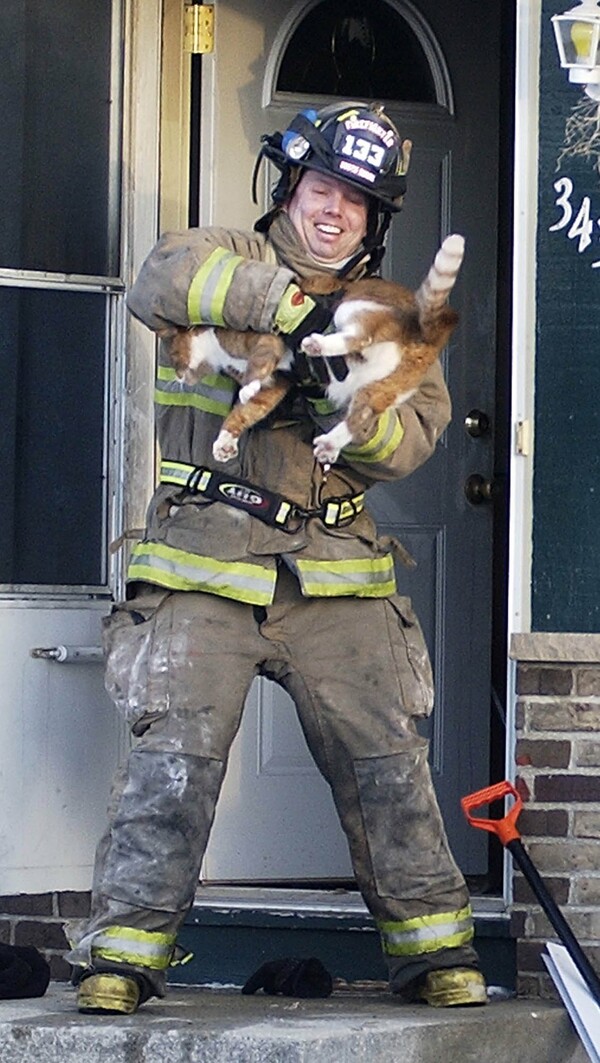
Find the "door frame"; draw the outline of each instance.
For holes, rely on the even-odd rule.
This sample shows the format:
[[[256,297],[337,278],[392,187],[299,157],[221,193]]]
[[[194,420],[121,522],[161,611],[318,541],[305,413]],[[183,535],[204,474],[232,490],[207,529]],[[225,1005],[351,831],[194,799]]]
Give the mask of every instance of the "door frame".
[[[533,459],[534,372],[536,303],[535,299],[539,104],[539,65],[542,0],[515,0],[514,107],[512,252],[510,262],[512,268],[510,346],[505,364],[510,368],[510,408],[507,412],[509,492],[507,522],[506,620],[502,632],[507,660],[505,776],[514,780],[515,713],[516,705],[514,665],[510,660],[509,647],[513,633],[530,631],[531,619],[530,603]],[[218,91],[215,55],[202,55],[200,121],[202,129],[203,156],[197,192],[199,203],[198,222],[200,226],[213,224],[215,219],[216,151],[214,133]],[[171,153],[172,172],[181,174],[187,156],[188,138],[184,135],[175,140],[180,153]],[[503,896],[506,903],[512,900],[509,861],[504,857]],[[165,11],[176,7],[178,0],[164,0]],[[178,75],[171,70],[170,78],[185,77],[185,73]]]

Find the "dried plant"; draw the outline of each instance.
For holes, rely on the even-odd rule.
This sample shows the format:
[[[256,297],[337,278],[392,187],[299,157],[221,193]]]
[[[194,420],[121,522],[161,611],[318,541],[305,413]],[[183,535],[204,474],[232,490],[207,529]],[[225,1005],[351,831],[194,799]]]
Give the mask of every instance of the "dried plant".
[[[564,160],[579,157],[591,162],[596,170],[600,173],[600,103],[584,94],[574,106],[566,122],[563,146],[557,160],[557,170],[559,170]]]

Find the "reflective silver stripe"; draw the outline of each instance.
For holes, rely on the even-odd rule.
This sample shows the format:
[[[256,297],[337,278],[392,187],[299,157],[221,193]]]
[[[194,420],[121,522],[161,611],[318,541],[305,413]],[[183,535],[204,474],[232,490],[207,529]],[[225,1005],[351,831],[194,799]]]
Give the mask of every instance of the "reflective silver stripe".
[[[111,928],[94,936],[91,952],[92,957],[131,963],[156,969],[164,969],[169,966],[175,943],[175,936],[159,933],[155,934],[136,931],[130,931],[126,928]]]
[[[173,548],[163,543],[138,543],[133,549],[128,574],[128,579],[146,579],[172,589],[199,590],[250,603],[266,605],[272,603],[276,580],[276,569],[244,562],[221,561]]]
[[[160,466],[160,482],[175,484],[184,487],[187,485],[190,475],[195,471],[197,467],[190,464],[174,462],[167,460],[163,460]],[[201,476],[198,482],[198,487],[201,491],[210,477],[210,474],[207,469]]]
[[[423,952],[436,951],[441,948],[456,947],[467,943],[473,938],[474,930],[471,910],[469,906],[460,911],[427,916],[402,922],[383,922],[378,924],[383,943],[384,951],[392,955],[416,955]]]
[[[363,445],[350,445],[343,448],[343,453],[349,460],[363,463],[380,463],[388,459],[396,450],[403,438],[404,430],[400,420],[395,410],[391,408],[380,415],[377,428],[373,437]]]
[[[296,568],[301,579],[303,589],[309,596],[346,595],[385,597],[395,592],[396,588],[393,561],[390,555],[379,558],[348,559],[341,561],[317,561],[291,557],[291,562]]]
[[[191,406],[222,417],[226,416],[231,409],[236,383],[233,379],[220,374],[210,374],[203,377],[193,385],[187,385],[177,378],[174,370],[166,367],[160,367],[157,375],[155,387],[155,402],[160,406]]]
[[[244,261],[242,257],[222,247],[218,247],[213,250],[192,279],[188,295],[188,318],[191,325],[200,323],[224,325],[223,310],[226,297],[234,272]]]

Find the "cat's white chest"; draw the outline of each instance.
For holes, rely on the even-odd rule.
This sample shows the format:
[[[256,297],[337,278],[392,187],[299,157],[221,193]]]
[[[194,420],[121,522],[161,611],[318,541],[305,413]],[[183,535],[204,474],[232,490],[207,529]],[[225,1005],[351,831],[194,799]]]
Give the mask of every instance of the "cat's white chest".
[[[246,366],[246,360],[242,358],[237,358],[233,356],[222,347],[218,341],[214,329],[207,328],[203,331],[193,335],[190,348],[190,363],[189,368],[193,371],[197,370],[201,365],[207,365],[215,371],[233,371],[239,374],[243,373]]]
[[[397,368],[401,360],[400,349],[391,340],[374,344],[362,351],[364,361],[347,360],[348,368],[348,374],[343,381],[332,380],[326,389],[328,398],[337,405],[346,405],[359,388],[389,376]]]

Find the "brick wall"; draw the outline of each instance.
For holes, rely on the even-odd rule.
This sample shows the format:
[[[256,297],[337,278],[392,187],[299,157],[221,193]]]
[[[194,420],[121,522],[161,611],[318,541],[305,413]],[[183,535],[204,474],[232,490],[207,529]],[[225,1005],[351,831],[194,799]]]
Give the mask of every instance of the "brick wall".
[[[525,805],[517,824],[527,851],[593,965],[600,971],[600,756],[600,635],[536,634],[514,636],[510,655],[517,661],[516,784]],[[559,940],[521,873],[515,872],[512,921],[517,943],[518,989],[525,996],[556,996],[554,988],[541,957],[547,939]]]
[[[90,894],[79,892],[61,892],[55,893],[27,894],[0,896],[0,941],[7,944],[34,946],[41,952],[50,964],[52,979],[65,982],[71,978],[71,968],[64,958],[64,954],[68,947],[63,928],[64,921],[83,918],[89,915]]]

